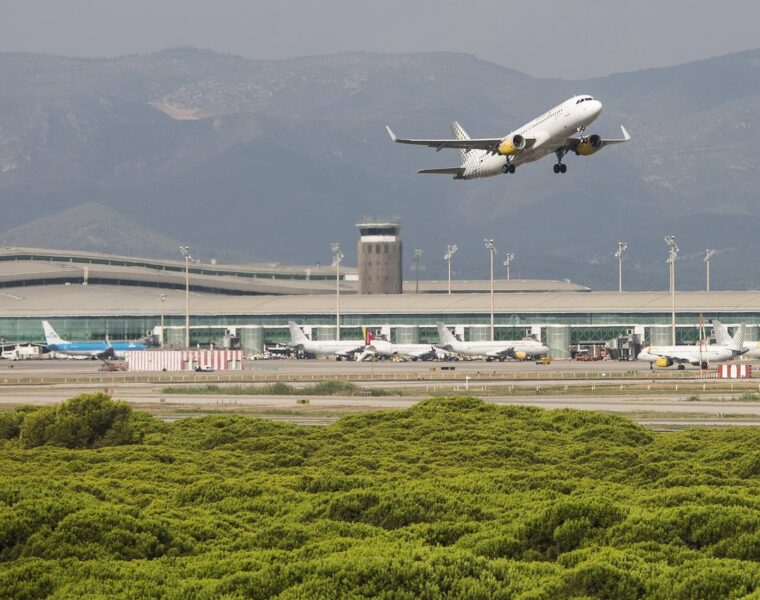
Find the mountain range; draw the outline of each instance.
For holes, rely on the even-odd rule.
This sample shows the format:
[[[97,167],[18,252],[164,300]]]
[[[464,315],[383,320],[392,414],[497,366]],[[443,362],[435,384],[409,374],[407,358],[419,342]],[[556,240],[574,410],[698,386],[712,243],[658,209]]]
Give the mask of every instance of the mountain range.
[[[342,241],[347,262],[353,261],[357,222],[367,218],[400,218],[407,257],[404,274],[411,277],[411,251],[422,248],[426,277],[443,277],[445,244],[456,243],[460,249],[453,262],[455,276],[471,279],[488,275],[488,255],[481,239],[493,238],[500,252],[514,252],[513,277],[569,278],[599,290],[617,286],[616,242],[628,241],[624,276],[626,289],[664,289],[668,284],[664,235],[675,234],[681,249],[678,266],[678,288],[701,289],[704,284],[704,249],[718,249],[712,263],[712,289],[760,288],[758,253],[760,158],[755,148],[760,126],[760,49],[687,64],[578,81],[540,79],[466,55],[451,53],[399,54],[350,53],[274,61],[254,60],[192,48],[175,48],[148,55],[103,59],[86,59],[22,53],[0,53],[0,244],[74,248],[170,257],[179,243],[190,244],[197,256],[230,260],[275,260],[300,263],[329,262],[331,241]],[[634,139],[628,144],[609,148],[592,157],[568,157],[569,173],[555,176],[551,158],[520,168],[516,174],[471,182],[415,174],[418,168],[456,166],[456,152],[397,146],[386,137],[385,123],[403,136],[447,138],[449,121],[458,119],[474,138],[502,135],[572,95],[591,94],[604,102],[604,111],[590,132],[616,138],[623,123]]]

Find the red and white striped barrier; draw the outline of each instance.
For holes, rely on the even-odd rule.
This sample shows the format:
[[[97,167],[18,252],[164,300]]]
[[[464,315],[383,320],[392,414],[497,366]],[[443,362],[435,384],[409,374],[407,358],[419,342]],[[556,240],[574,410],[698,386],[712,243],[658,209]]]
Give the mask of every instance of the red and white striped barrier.
[[[720,364],[717,369],[717,378],[740,379],[746,379],[751,378],[751,365],[747,364]]]
[[[236,370],[241,370],[243,363],[243,350],[198,350],[176,351],[147,351],[129,351],[125,353],[129,371],[178,371],[193,370],[198,367],[205,369],[211,368],[215,371]]]

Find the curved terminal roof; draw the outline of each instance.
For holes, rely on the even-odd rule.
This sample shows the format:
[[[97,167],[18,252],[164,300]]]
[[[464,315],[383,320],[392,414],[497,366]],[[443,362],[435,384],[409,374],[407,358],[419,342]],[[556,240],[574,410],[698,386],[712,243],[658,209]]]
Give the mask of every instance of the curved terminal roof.
[[[125,287],[105,285],[84,286],[79,284],[5,288],[0,290],[0,317],[106,316],[153,315],[160,313],[159,291],[143,287]],[[556,292],[552,293],[495,293],[495,311],[500,314],[514,314],[601,315],[635,315],[671,312],[671,295],[667,292]],[[490,295],[481,293],[421,294],[395,295],[349,295],[341,298],[341,314],[346,315],[415,315],[428,316],[466,314],[486,314],[490,312]],[[264,316],[335,315],[335,296],[331,295],[238,296],[193,292],[190,296],[190,313],[199,316],[249,315],[253,317]],[[720,292],[681,292],[676,295],[678,313],[702,313],[708,318],[713,314],[754,313],[760,317],[760,292]],[[165,311],[167,315],[184,315],[184,290],[161,291],[166,294]]]

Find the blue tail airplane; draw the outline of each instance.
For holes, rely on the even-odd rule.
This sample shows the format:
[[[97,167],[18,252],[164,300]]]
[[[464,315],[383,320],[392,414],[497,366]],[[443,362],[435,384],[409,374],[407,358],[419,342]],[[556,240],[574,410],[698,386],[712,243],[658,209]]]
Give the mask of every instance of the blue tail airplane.
[[[140,342],[117,342],[113,343],[107,340],[103,342],[70,342],[62,339],[53,328],[47,320],[42,322],[47,344],[47,350],[74,357],[86,357],[104,359],[112,358],[123,355],[124,351],[143,350],[147,349],[147,345]]]

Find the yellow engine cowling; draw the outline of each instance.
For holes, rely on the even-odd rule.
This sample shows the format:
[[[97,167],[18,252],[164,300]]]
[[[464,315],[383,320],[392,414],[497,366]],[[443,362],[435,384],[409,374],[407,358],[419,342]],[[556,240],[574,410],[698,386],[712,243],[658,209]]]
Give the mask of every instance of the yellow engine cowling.
[[[588,137],[587,139],[576,146],[575,151],[576,155],[587,156],[592,155],[602,148],[603,144],[601,137],[595,134]]]
[[[521,134],[516,134],[509,138],[505,138],[498,147],[498,153],[503,156],[515,155],[526,147],[526,140]]]
[[[518,360],[522,361],[526,359],[527,359],[527,353],[523,351],[518,351],[514,353],[515,358]]]
[[[673,365],[673,363],[672,359],[665,357],[658,357],[655,362],[656,366],[666,368],[664,367],[669,367]]]

